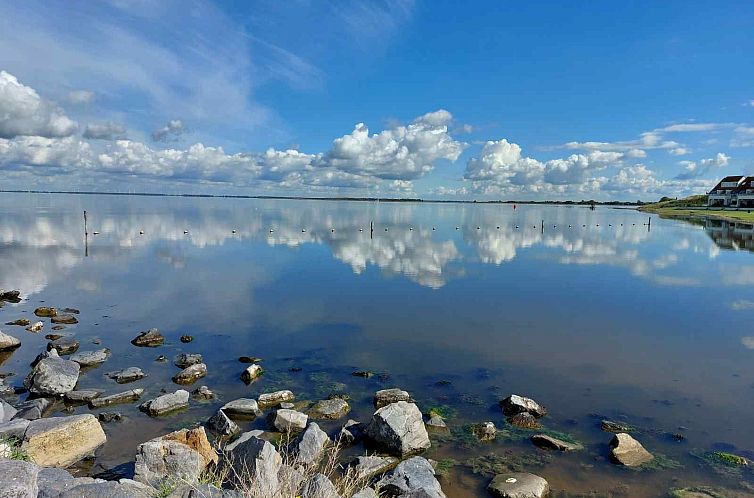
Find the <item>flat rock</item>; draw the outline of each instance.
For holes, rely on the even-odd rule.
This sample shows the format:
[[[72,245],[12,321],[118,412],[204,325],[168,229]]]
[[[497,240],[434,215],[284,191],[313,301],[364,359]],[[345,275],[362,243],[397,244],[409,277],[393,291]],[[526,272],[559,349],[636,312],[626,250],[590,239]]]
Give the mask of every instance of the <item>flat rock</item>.
[[[448,428],[443,418],[439,415],[433,414],[427,422],[426,424],[427,428],[433,431],[438,432],[448,432]]]
[[[401,401],[379,408],[374,414],[365,432],[365,436],[378,446],[392,455],[403,457],[424,451],[431,446],[427,431],[424,425],[421,412],[415,404]]]
[[[420,496],[423,498],[445,498],[446,496],[442,490],[440,484],[437,480],[434,474],[434,470],[430,463],[424,458],[416,456],[403,461],[392,471],[379,481],[378,486],[381,491],[385,491],[388,495],[411,496]]]
[[[611,456],[614,461],[625,466],[633,467],[641,465],[653,459],[652,454],[647,451],[638,441],[628,434],[624,433],[617,433],[610,442],[611,452]]]
[[[315,403],[307,412],[310,418],[317,420],[335,420],[344,417],[350,410],[350,406],[345,400],[337,398],[332,399],[321,400]]]
[[[74,353],[77,351],[80,345],[79,341],[72,337],[62,337],[48,343],[47,348],[48,351],[55,349],[59,355],[66,355]]]
[[[299,432],[305,430],[308,420],[308,415],[291,409],[278,409],[273,416],[273,425],[279,432]]]
[[[143,347],[156,347],[162,345],[164,342],[164,338],[157,328],[153,328],[146,331],[141,332],[138,336],[134,338],[131,342],[133,345]]]
[[[196,483],[204,470],[211,464],[217,464],[218,456],[209,442],[203,428],[196,428],[191,430],[185,429],[168,434],[141,444],[137,448],[134,480],[156,487],[164,480],[183,481],[190,483]]]
[[[66,393],[65,396],[66,401],[77,403],[87,403],[92,400],[99,397],[103,393],[98,390],[74,390]]]
[[[392,388],[390,389],[380,390],[375,393],[374,400],[374,405],[376,409],[399,401],[412,402],[410,394],[406,391],[396,388]]]
[[[141,379],[147,376],[139,367],[128,367],[124,369],[117,371],[107,373],[106,376],[114,380],[119,384],[123,384],[133,382]]]
[[[23,327],[30,325],[30,320],[25,318],[21,318],[13,321],[7,322],[6,321],[6,325],[15,326],[25,326]]]
[[[230,416],[234,415],[253,418],[261,415],[262,413],[256,400],[249,398],[240,398],[229,402],[222,406],[221,410]]]
[[[207,366],[203,363],[197,363],[199,364],[194,364],[187,367],[175,375],[172,379],[175,383],[182,385],[188,385],[207,375]]]
[[[496,475],[487,488],[490,493],[494,496],[505,498],[544,498],[548,495],[550,490],[548,482],[543,477],[528,473],[509,473]]]
[[[95,398],[89,401],[89,408],[99,408],[113,405],[133,402],[139,400],[145,389],[133,389],[127,391],[107,396]]]
[[[122,418],[122,414],[119,412],[102,412],[97,415],[99,422],[109,423],[116,421],[120,421]]]
[[[6,422],[0,422],[0,438],[7,439],[7,438],[22,439],[30,422],[29,420],[21,418],[16,418]]]
[[[55,396],[64,394],[74,389],[79,377],[80,367],[78,363],[58,357],[50,357],[43,359],[37,363],[24,381],[25,387],[34,394]]]
[[[319,461],[323,455],[325,449],[331,442],[327,434],[314,422],[310,422],[306,428],[296,439],[293,444],[293,452],[295,456],[297,464],[311,465]]]
[[[51,318],[51,322],[55,324],[78,324],[78,319],[72,314],[59,314],[56,316]]]
[[[263,371],[262,367],[256,364],[252,364],[243,371],[241,375],[241,380],[247,384],[249,384],[255,380],[262,375]]]
[[[0,400],[0,423],[9,421],[17,414],[17,409],[1,399]]]
[[[110,349],[105,348],[93,351],[78,352],[70,356],[70,360],[75,362],[84,367],[90,367],[104,363],[110,357]]]
[[[241,443],[226,447],[225,453],[228,460],[235,470],[236,475],[244,475],[244,481],[252,483],[252,488],[248,494],[252,496],[275,496],[280,488],[279,476],[282,466],[282,458],[271,443],[253,436],[244,439]]]
[[[224,411],[220,409],[207,421],[207,425],[214,434],[225,436],[232,436],[240,432],[240,428],[236,423],[232,421]]]
[[[320,473],[318,473],[305,480],[302,487],[301,498],[341,498],[341,496],[330,479],[326,476]]]
[[[38,493],[37,478],[40,468],[32,463],[23,461],[0,459],[0,497],[5,498],[37,498]]]
[[[528,413],[538,418],[547,415],[547,410],[532,399],[523,397],[515,394],[513,394],[499,402],[505,416],[513,416],[520,413]]]
[[[351,464],[354,469],[356,477],[359,479],[367,480],[385,473],[395,467],[401,461],[397,458],[388,456],[370,455],[363,455],[355,458]]]
[[[186,368],[191,366],[197,364],[203,363],[203,358],[201,354],[181,353],[175,357],[174,362],[175,365],[180,368]]]
[[[612,421],[608,420],[601,420],[601,429],[606,432],[619,433],[625,433],[632,432],[634,429],[630,425]]]
[[[39,307],[35,309],[34,314],[39,317],[51,318],[57,316],[57,309],[52,307]]]
[[[258,404],[261,409],[276,406],[284,402],[290,402],[294,400],[295,396],[293,392],[288,390],[275,391],[277,392],[265,393],[261,394],[258,398]]]
[[[44,417],[53,404],[49,398],[36,398],[32,399],[29,399],[15,406],[18,411],[14,417],[16,419],[36,420]]]
[[[581,444],[567,442],[557,438],[555,438],[545,434],[539,434],[531,436],[531,441],[537,446],[543,448],[561,451],[576,451],[584,448]]]
[[[188,407],[189,403],[189,395],[188,391],[182,390],[178,390],[173,393],[168,393],[147,401],[140,405],[139,409],[151,416],[161,416]]]
[[[22,448],[36,464],[46,466],[67,467],[77,462],[92,453],[106,442],[106,436],[100,424],[94,416],[90,414],[62,417],[52,417],[32,421],[27,428],[22,444]]]
[[[21,344],[20,340],[12,336],[6,334],[0,331],[0,351],[4,351],[13,349],[18,348]]]
[[[122,479],[121,482],[109,481],[99,481],[83,483],[70,488],[61,493],[58,498],[88,498],[92,497],[103,498],[152,498],[157,495],[157,490],[150,487],[142,487],[128,482],[128,480]]]

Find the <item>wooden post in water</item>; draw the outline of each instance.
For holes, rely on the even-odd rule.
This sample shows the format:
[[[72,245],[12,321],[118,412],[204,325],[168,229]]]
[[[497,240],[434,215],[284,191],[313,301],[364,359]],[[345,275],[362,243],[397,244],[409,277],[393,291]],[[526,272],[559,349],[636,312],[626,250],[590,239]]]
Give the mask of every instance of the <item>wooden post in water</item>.
[[[85,239],[85,257],[88,257],[88,235],[87,218],[87,214],[86,210],[84,210],[83,215],[84,219]]]
[[[373,221],[370,221],[370,239],[374,238],[373,237],[373,230],[374,232],[373,225]]]
[[[544,220],[541,220],[541,233],[544,233]]]

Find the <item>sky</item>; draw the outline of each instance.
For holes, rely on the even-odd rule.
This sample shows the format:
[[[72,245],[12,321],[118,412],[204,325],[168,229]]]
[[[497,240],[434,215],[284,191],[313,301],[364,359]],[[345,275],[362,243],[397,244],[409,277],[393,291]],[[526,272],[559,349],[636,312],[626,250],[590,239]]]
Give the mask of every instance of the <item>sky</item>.
[[[750,1],[523,2],[502,0],[481,2],[386,0],[341,2],[321,0],[257,1],[141,0],[16,2],[0,0],[0,189],[69,190],[250,195],[419,197],[427,199],[532,200],[556,199],[647,200],[706,192],[724,175],[754,174],[754,6]]]

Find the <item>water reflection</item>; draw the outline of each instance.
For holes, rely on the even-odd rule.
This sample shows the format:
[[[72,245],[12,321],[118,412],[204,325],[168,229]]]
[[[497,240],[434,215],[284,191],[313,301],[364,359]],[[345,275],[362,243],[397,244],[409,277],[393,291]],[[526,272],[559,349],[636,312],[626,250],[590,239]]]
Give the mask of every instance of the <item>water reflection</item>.
[[[706,219],[704,222],[704,229],[707,234],[717,246],[725,249],[754,251],[754,224],[738,222],[732,222],[716,219]]]

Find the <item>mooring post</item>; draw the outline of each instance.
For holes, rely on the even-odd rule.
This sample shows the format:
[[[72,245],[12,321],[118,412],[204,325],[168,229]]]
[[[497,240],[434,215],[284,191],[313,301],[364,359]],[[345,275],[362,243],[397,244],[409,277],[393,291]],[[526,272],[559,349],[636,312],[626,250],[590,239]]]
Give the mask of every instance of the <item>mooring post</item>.
[[[541,220],[541,232],[544,233],[544,220]]]
[[[87,218],[87,214],[86,210],[84,210],[83,215],[84,219],[85,237],[85,257],[88,257],[88,237]]]
[[[88,233],[87,226],[87,213],[85,209],[83,212],[85,235],[89,234]]]
[[[373,238],[373,232],[374,230],[373,225],[373,221],[370,221],[370,239]]]

